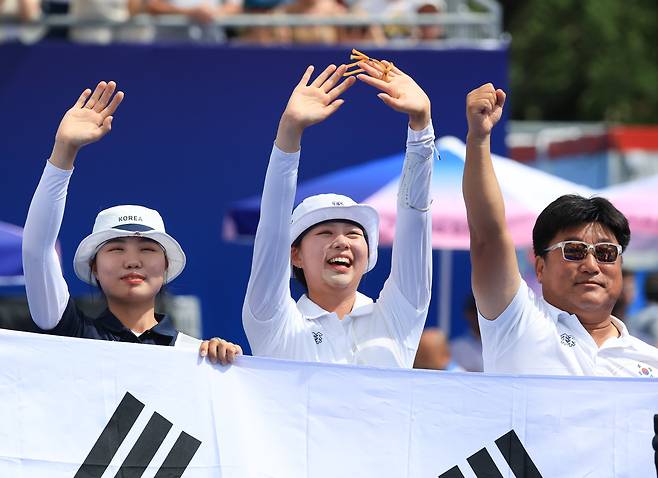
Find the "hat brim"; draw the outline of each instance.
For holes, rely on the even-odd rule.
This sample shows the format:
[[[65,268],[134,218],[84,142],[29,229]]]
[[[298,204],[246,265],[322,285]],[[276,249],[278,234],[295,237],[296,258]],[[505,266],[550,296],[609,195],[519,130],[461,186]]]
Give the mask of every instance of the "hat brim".
[[[87,283],[94,285],[98,285],[96,279],[92,273],[90,262],[97,252],[98,248],[104,243],[110,240],[123,237],[144,237],[158,242],[164,249],[167,259],[168,265],[165,282],[168,283],[175,279],[181,273],[185,266],[186,262],[186,257],[180,245],[174,238],[167,234],[159,231],[142,231],[134,232],[118,229],[111,229],[91,234],[82,240],[77,249],[74,258],[74,270],[78,278]]]
[[[364,204],[356,204],[351,206],[330,207],[318,208],[304,215],[291,225],[291,245],[305,231],[311,227],[322,222],[346,220],[358,223],[363,227],[367,235],[368,245],[368,265],[366,272],[373,269],[377,261],[377,253],[379,234],[379,215],[374,207]]]

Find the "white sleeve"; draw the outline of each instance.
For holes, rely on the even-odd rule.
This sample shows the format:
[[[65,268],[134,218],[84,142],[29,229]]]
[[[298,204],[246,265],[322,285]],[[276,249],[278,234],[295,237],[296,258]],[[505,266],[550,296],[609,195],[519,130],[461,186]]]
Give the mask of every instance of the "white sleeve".
[[[62,170],[47,162],[43,174],[32,199],[24,228],[22,248],[22,252],[26,291],[30,312],[33,320],[38,327],[45,330],[50,330],[58,324],[69,300],[69,291],[63,276],[58,254],[55,247],[64,212],[68,185],[73,170]]]
[[[291,243],[290,230],[291,215],[296,191],[297,174],[300,152],[286,153],[274,146],[271,154],[262,194],[260,210],[260,217],[255,239],[251,271],[243,308],[243,325],[251,346],[260,349],[259,344],[270,342],[284,320],[297,308],[290,294],[290,247]]]
[[[487,320],[477,311],[483,351],[484,371],[495,372],[501,371],[500,367],[505,367],[516,360],[519,368],[524,365],[518,357],[518,353],[529,348],[539,352],[541,344],[554,335],[555,327],[547,313],[538,306],[536,297],[525,281],[521,280],[519,287],[513,299],[504,311],[494,320]]]
[[[431,293],[432,257],[431,234],[431,203],[430,190],[434,153],[434,132],[431,122],[423,131],[408,130],[406,154],[398,191],[396,229],[392,252],[392,262],[390,278],[410,304],[417,310],[428,309]]]

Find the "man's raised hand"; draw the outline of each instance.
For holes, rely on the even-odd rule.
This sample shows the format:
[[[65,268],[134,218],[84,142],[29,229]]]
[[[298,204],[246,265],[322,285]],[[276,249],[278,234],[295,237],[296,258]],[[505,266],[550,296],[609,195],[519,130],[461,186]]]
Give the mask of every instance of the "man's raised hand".
[[[492,129],[501,118],[506,97],[505,92],[501,89],[495,89],[492,83],[488,83],[468,93],[466,101],[466,113],[469,130],[468,134],[471,139],[480,140],[487,138],[490,134]]]

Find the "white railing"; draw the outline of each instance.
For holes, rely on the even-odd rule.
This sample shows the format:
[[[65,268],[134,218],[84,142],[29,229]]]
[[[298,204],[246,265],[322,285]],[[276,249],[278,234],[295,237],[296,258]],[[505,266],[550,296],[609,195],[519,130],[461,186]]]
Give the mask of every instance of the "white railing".
[[[338,27],[389,26],[415,27],[420,26],[443,26],[442,41],[467,40],[500,40],[502,36],[502,11],[497,2],[490,0],[475,0],[470,2],[478,7],[478,11],[471,11],[462,0],[447,2],[448,7],[445,12],[437,13],[398,15],[394,17],[384,14],[375,15],[351,13],[339,16],[323,17],[314,15],[258,14],[241,14],[219,17],[211,24],[219,28],[332,26]],[[14,18],[0,17],[0,33],[3,28],[26,28],[72,27],[78,29],[142,27],[174,29],[185,30],[198,25],[185,16],[179,15],[164,15],[156,16],[145,14],[136,15],[124,21],[81,18],[70,15],[50,14],[32,22],[20,23]]]

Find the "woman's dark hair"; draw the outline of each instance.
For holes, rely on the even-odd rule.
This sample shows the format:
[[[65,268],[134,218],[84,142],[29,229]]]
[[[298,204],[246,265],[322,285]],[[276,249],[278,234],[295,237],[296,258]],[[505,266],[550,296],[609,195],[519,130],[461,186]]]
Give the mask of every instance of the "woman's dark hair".
[[[368,235],[364,227],[360,224],[354,221],[343,219],[331,219],[314,224],[302,232],[295,240],[292,244],[292,247],[299,248],[304,237],[310,230],[318,226],[326,223],[337,222],[345,223],[353,225],[357,227],[362,231],[369,251]],[[293,276],[303,287],[308,292],[308,287],[303,270],[303,269],[293,266],[292,265],[293,272]]]
[[[586,224],[597,223],[612,232],[623,250],[628,246],[631,234],[627,218],[606,199],[599,197],[585,198],[578,195],[564,195],[555,200],[544,209],[537,218],[533,231],[533,248],[536,256],[542,256],[546,254],[545,250],[557,234],[561,231]]]

